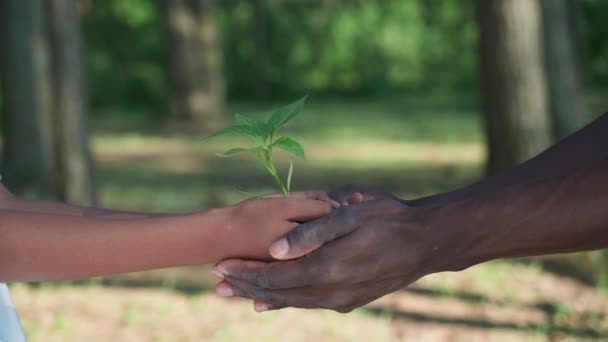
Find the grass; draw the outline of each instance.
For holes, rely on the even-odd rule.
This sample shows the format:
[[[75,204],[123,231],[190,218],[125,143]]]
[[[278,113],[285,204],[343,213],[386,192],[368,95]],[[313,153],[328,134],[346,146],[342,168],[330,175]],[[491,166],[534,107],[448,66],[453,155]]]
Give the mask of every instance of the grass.
[[[358,182],[409,197],[445,190],[479,179],[483,154],[479,119],[469,99],[454,98],[451,105],[439,102],[434,106],[418,99],[397,99],[366,101],[348,101],[328,100],[321,102],[310,101],[301,115],[285,126],[285,133],[301,141],[307,150],[308,162],[296,161],[295,189],[321,188],[330,189],[348,182]],[[242,140],[232,138],[204,143],[200,136],[168,135],[144,129],[138,133],[107,131],[101,122],[93,143],[98,158],[98,180],[102,202],[110,207],[133,208],[160,211],[182,211],[232,203],[244,198],[243,192],[258,193],[273,191],[273,181],[254,160],[245,156],[229,160],[217,158],[215,153],[240,145]],[[259,117],[276,104],[238,104],[231,106],[231,110]],[[279,170],[287,170],[287,155],[278,153]]]
[[[587,283],[555,276],[553,263],[517,263],[498,261],[475,267],[464,272],[439,274],[424,278],[412,287],[388,296],[370,306],[346,315],[318,311],[290,310],[264,315],[254,315],[249,302],[218,299],[209,291],[214,284],[207,267],[176,268],[82,281],[12,287],[13,293],[31,341],[119,340],[123,341],[274,340],[306,341],[310,340],[369,341],[403,340],[506,341],[567,339],[572,340],[593,340],[608,337],[608,311],[605,307],[606,297]],[[473,96],[426,96],[369,100],[311,100],[301,115],[288,125],[285,133],[301,141],[307,150],[308,160],[296,164],[294,189],[331,189],[346,183],[359,183],[408,198],[452,189],[480,179],[484,155],[480,120]],[[232,139],[203,143],[200,137],[177,133],[139,118],[131,122],[115,117],[103,119],[97,117],[93,145],[97,162],[97,180],[101,204],[111,208],[165,212],[184,212],[233,204],[247,197],[246,193],[258,194],[273,191],[273,181],[255,161],[245,157],[232,160],[217,158],[215,152],[226,150],[228,140],[238,146],[239,142]],[[235,103],[230,110],[258,116],[282,103]],[[278,157],[281,170],[286,170],[286,158]]]

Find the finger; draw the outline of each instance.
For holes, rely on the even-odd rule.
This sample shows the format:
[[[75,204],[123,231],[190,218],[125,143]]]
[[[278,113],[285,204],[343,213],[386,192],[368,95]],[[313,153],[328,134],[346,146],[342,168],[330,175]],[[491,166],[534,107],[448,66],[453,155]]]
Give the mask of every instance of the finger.
[[[259,313],[265,312],[271,310],[277,310],[283,308],[281,307],[277,307],[270,305],[267,303],[257,300],[253,300],[254,306],[254,310]]]
[[[223,281],[216,285],[215,291],[218,296],[223,297],[231,297],[235,296],[235,291],[230,283],[226,282],[227,281]],[[270,310],[276,310],[282,308],[275,305],[271,305],[260,300],[254,299],[254,310],[257,312],[262,312]]]
[[[295,199],[289,198],[287,199],[283,199],[285,202],[282,213],[283,217],[291,221],[298,222],[307,222],[325,216],[330,213],[333,209],[331,204],[325,201],[310,199]]]
[[[307,199],[314,199],[326,202],[330,204],[333,208],[339,208],[340,206],[339,202],[336,201],[331,198],[326,192],[322,191],[306,191],[302,192],[299,192],[294,194],[304,193],[308,195]]]
[[[288,198],[305,199],[318,200],[323,201],[329,203],[332,207],[337,208],[341,205],[338,202],[332,199],[326,192],[318,190],[310,190],[308,191],[303,191],[291,192]],[[281,193],[273,193],[271,194],[267,194],[262,196],[262,198],[284,198],[284,195]]]
[[[276,310],[288,307],[301,308],[317,308],[334,310],[345,313],[369,303],[386,294],[397,290],[401,286],[395,286],[396,282],[395,279],[383,279],[385,280],[375,281],[350,286],[322,287],[306,287],[290,289],[271,290],[258,288],[249,283],[236,281],[231,285],[235,296],[254,300],[254,307],[256,311],[261,312],[272,310]]]
[[[364,201],[364,197],[363,193],[359,192],[355,192],[357,193],[353,193],[349,198],[347,202],[350,204],[358,204],[363,202]]]
[[[332,214],[314,221],[302,224],[296,227],[292,230],[284,237],[273,244],[269,250],[270,254],[276,259],[283,260],[299,258],[317,249],[324,244],[348,234],[354,231],[359,227],[356,221],[352,216],[351,206],[335,210]]]
[[[333,303],[327,301],[327,297],[331,296],[333,290],[307,287],[292,289],[288,289],[270,290],[257,287],[249,283],[237,280],[231,280],[230,287],[235,296],[254,300],[254,309],[258,312],[281,309],[286,307],[307,308],[330,308]]]
[[[328,192],[317,190],[309,190],[305,191],[298,191],[292,192],[289,194],[289,198],[311,199],[324,201],[337,204],[337,202],[332,199],[331,198],[327,193]]]
[[[230,297],[234,296],[234,289],[233,291],[231,284],[226,281],[221,281],[221,282],[217,284],[215,288],[215,292],[218,296],[223,297]]]
[[[357,185],[353,184],[348,184],[341,187],[330,192],[328,193],[329,197],[340,203],[344,202],[348,202],[348,200],[354,192],[361,192],[363,188]]]
[[[310,258],[302,258],[302,259],[284,262],[263,262],[232,259],[220,262],[214,269],[214,272],[222,273],[222,278],[232,284],[236,281],[241,282],[246,282],[260,288],[271,289],[282,289],[298,287],[315,286],[322,285],[324,280],[322,267],[314,267],[312,266],[315,261]]]

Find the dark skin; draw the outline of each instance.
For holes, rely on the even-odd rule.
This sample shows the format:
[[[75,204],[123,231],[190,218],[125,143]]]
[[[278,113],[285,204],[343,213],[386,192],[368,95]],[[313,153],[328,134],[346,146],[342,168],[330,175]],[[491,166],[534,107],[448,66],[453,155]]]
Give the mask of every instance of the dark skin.
[[[224,279],[218,286],[217,293],[226,296],[238,296],[254,299],[257,312],[288,307],[329,309],[341,312],[347,312],[397,290],[428,274],[445,271],[457,271],[493,259],[582,251],[608,247],[608,113],[590,125],[533,159],[504,173],[467,187],[452,192],[410,201],[403,201],[389,194],[371,191],[352,186],[343,188],[330,194],[337,201],[347,205],[316,221],[301,225],[273,245],[269,251],[274,257],[286,261],[264,262],[228,260],[217,265],[214,272]]]

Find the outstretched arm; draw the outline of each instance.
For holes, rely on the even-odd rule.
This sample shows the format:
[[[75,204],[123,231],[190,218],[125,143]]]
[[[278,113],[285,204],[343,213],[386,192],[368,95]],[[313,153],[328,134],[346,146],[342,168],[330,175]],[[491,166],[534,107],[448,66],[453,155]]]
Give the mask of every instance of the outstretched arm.
[[[314,219],[328,213],[331,209],[327,202],[308,199],[252,199],[231,207],[210,210],[205,212],[176,216],[121,219],[72,214],[58,215],[38,212],[13,210],[5,206],[0,209],[0,281],[37,281],[71,279],[183,265],[212,263],[222,259],[232,257],[251,258],[261,260],[269,258],[268,247],[273,241],[302,222]]]
[[[4,186],[0,184],[0,209],[15,211],[28,212],[44,214],[78,216],[82,217],[114,219],[145,218],[167,216],[163,214],[134,212],[113,210],[93,207],[87,207],[49,201],[39,200],[29,200],[20,198],[10,193]]]

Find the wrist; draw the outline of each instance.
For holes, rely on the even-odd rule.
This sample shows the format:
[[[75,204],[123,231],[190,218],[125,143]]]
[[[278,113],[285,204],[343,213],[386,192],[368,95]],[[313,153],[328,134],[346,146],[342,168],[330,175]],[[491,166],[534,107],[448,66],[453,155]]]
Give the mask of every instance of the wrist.
[[[477,215],[475,205],[470,200],[462,200],[457,202],[429,204],[415,207],[418,212],[419,220],[432,236],[431,252],[429,257],[431,273],[449,271],[460,271],[466,269],[482,262],[492,259],[484,250],[488,240],[487,231],[481,220],[481,216]]]
[[[235,245],[231,243],[230,236],[230,231],[232,230],[231,221],[232,214],[230,206],[226,208],[217,208],[209,209],[205,211],[188,215],[182,218],[189,222],[186,229],[191,232],[184,236],[191,241],[191,246],[190,250],[194,253],[193,258],[195,264],[204,264],[213,263],[223,259],[225,256],[230,254],[231,247]]]

